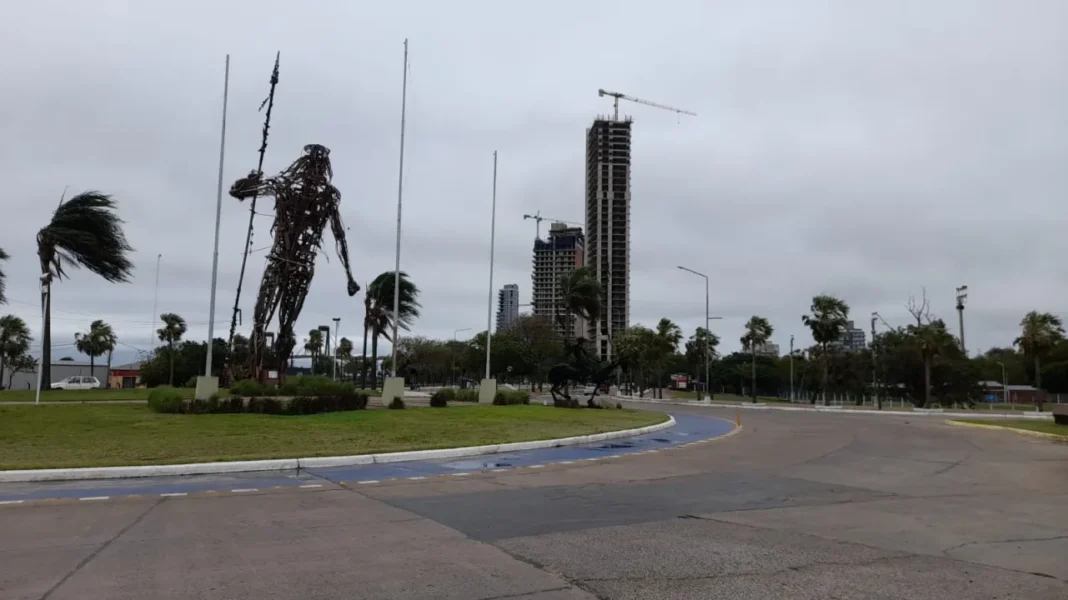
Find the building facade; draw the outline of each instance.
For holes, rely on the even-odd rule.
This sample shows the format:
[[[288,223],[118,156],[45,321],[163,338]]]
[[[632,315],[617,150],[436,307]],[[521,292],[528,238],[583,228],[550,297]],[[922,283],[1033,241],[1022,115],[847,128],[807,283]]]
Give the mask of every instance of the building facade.
[[[496,331],[501,332],[510,329],[518,319],[519,313],[519,289],[517,284],[507,284],[499,290],[498,297],[498,309],[496,319]]]
[[[843,330],[842,338],[840,343],[843,349],[853,351],[863,350],[867,347],[866,339],[866,335],[863,329],[855,327],[854,321],[847,321],[846,326]]]
[[[560,303],[558,286],[560,278],[574,269],[585,264],[585,239],[581,227],[570,227],[563,223],[551,223],[547,240],[536,239],[533,249],[532,292],[532,315],[549,319],[555,332],[564,338],[573,340],[580,335],[585,335],[585,323],[576,317],[572,317],[569,323],[561,323],[559,316],[565,311]]]
[[[780,355],[780,348],[778,344],[769,342],[756,346],[755,352],[758,356],[779,357]]]
[[[609,360],[613,355],[610,339],[617,339],[629,325],[630,243],[630,216],[631,120],[597,118],[587,132],[586,161],[586,264],[600,282],[603,290],[602,317],[587,326],[587,335],[601,360]]]

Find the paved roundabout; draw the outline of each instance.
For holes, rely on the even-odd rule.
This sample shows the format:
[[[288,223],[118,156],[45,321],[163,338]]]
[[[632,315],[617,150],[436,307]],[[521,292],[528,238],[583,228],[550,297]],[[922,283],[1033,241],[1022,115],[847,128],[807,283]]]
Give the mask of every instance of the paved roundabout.
[[[698,407],[633,405],[672,413],[678,426],[642,439],[480,458],[315,470],[311,472],[200,477],[188,479],[0,485],[0,597],[5,598],[455,598],[464,600],[638,598],[1066,598],[1068,588],[1068,446],[1001,432],[950,427],[939,421],[896,416],[756,411],[742,413],[744,428],[736,433],[722,411]]]

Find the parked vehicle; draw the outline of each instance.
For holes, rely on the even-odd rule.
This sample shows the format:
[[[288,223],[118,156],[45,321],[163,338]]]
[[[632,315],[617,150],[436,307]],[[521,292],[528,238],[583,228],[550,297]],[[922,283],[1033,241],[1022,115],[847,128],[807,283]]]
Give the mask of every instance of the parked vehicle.
[[[50,388],[54,390],[70,390],[93,389],[101,387],[100,381],[95,376],[71,376],[60,381],[51,383]]]

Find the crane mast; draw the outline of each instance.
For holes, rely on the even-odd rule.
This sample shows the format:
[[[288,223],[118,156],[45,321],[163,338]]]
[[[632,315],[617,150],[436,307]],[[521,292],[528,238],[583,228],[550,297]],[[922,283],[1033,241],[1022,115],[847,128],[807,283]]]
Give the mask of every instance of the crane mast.
[[[609,96],[613,97],[614,101],[614,120],[619,121],[619,100],[621,99],[641,104],[674,112],[678,115],[683,115],[698,116],[693,112],[629,96],[622,93],[609,91],[599,88],[598,93],[600,97]]]
[[[536,239],[540,239],[540,225],[541,221],[546,220],[565,223],[570,225],[583,226],[583,224],[569,221],[561,219],[557,219],[541,216],[538,210],[534,215],[526,214],[523,215],[524,220],[529,219],[535,220],[536,224]]]

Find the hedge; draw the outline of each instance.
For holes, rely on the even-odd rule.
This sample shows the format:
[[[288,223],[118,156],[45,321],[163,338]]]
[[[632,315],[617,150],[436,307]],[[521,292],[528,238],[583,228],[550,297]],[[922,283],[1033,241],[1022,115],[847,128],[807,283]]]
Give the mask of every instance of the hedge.
[[[334,395],[278,397],[266,396],[245,397],[233,395],[227,398],[221,398],[215,395],[206,400],[189,399],[183,400],[173,388],[155,388],[149,395],[148,405],[154,412],[189,414],[247,413],[279,415],[307,415],[320,413],[362,410],[367,407],[368,395],[356,392]]]
[[[530,403],[530,395],[528,391],[514,390],[498,390],[493,401],[493,405],[514,405],[523,404],[525,405]]]
[[[430,398],[430,407],[447,407],[447,403],[450,395],[447,391],[447,389],[442,389],[435,392]]]
[[[333,381],[329,377],[321,376],[301,376],[290,378],[280,387],[268,384],[262,384],[253,380],[244,380],[233,383],[230,388],[231,395],[251,397],[300,396],[334,396],[357,392],[353,384]]]

